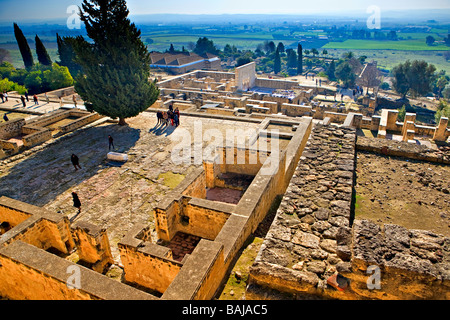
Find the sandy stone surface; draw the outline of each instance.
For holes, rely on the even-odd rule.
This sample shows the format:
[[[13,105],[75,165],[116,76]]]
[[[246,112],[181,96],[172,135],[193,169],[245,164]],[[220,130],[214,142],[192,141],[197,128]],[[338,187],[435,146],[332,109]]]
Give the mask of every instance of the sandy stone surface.
[[[116,263],[120,262],[117,244],[135,223],[153,223],[153,208],[174,185],[159,177],[167,172],[186,175],[196,166],[192,163],[173,164],[171,152],[181,139],[171,139],[177,129],[155,130],[157,120],[155,113],[145,112],[137,117],[128,120],[128,126],[121,127],[116,124],[106,123],[81,132],[19,160],[0,166],[0,194],[54,211],[73,219],[78,210],[73,207],[71,192],[77,192],[82,204],[82,213],[75,219],[88,222],[107,229],[114,259]],[[203,118],[181,117],[181,128],[187,129],[194,140],[194,121],[201,121],[203,132],[208,129],[220,129],[224,136],[227,129],[246,128],[256,128],[257,124]],[[128,162],[124,164],[111,163],[107,160],[108,146],[108,134],[114,138],[115,151],[128,154]],[[81,170],[75,170],[70,161],[71,153],[77,154],[80,159]],[[201,147],[210,144],[206,140]]]

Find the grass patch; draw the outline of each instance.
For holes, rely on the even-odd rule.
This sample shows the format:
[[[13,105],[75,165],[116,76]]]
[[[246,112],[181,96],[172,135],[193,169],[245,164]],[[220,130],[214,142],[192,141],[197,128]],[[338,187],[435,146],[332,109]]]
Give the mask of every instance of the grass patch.
[[[331,42],[325,45],[323,48],[332,49],[364,50],[390,50],[413,51],[447,51],[448,47],[444,45],[429,46],[421,39],[402,40],[396,41],[388,41],[366,40],[361,40],[352,39],[341,42]]]
[[[185,176],[186,175],[180,174],[176,174],[172,172],[165,172],[167,173],[160,174],[158,177],[158,179],[164,178],[164,185],[172,189],[173,189],[176,187],[184,180]]]
[[[238,300],[242,299],[245,294],[245,290],[247,285],[249,274],[249,270],[255,259],[263,242],[264,239],[258,237],[254,237],[247,247],[243,250],[242,254],[237,261],[233,269],[221,294],[220,295],[219,300]],[[239,281],[235,276],[236,272],[240,273],[241,277]]]

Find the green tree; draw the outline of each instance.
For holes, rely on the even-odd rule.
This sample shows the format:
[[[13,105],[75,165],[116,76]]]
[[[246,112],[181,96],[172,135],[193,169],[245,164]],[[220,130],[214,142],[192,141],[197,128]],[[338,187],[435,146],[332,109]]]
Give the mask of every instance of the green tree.
[[[57,33],[56,35],[57,39],[58,53],[60,61],[56,63],[60,66],[66,66],[73,77],[77,76],[80,71],[81,73],[81,66],[75,62],[76,58],[74,47],[77,39],[73,37],[65,37],[61,38]]]
[[[313,58],[314,57],[319,54],[319,51],[315,48],[314,47],[311,51],[311,53],[313,54]]]
[[[355,83],[356,77],[356,76],[352,70],[352,69],[351,65],[347,62],[342,62],[336,69],[336,70],[335,74],[338,79],[342,81],[345,87],[353,87]]]
[[[427,36],[426,39],[426,43],[428,46],[432,46],[435,42],[435,38],[432,36]]]
[[[242,56],[237,59],[236,67],[240,67],[241,66],[249,63],[253,61],[252,60],[250,57],[246,56]]]
[[[432,91],[432,86],[436,78],[435,72],[436,70],[435,66],[422,60],[416,60],[412,61],[407,60],[405,63],[397,65],[392,69],[393,79],[393,87],[396,92],[402,95],[404,100],[409,91],[415,97],[424,95]]]
[[[445,117],[450,118],[450,105],[449,105],[443,101],[441,101],[435,114],[435,119],[436,123],[439,123],[441,118],[441,117]]]
[[[208,39],[207,37],[202,37],[198,39],[198,40],[193,51],[198,54],[201,55],[206,54],[204,53],[218,54],[218,50],[215,46],[213,41]]]
[[[281,42],[279,42],[277,46],[277,48],[279,51],[279,53],[284,53],[285,51],[285,47],[283,43]]]
[[[436,85],[436,86],[438,90],[438,95],[442,97],[442,93],[444,89],[447,85],[449,82],[449,80],[444,76],[442,76],[437,80]]]
[[[303,73],[303,48],[301,44],[299,42],[298,44],[297,53],[298,57],[297,70],[297,74],[300,75]]]
[[[17,43],[18,44],[21,55],[24,62],[25,68],[30,68],[33,66],[34,62],[30,47],[29,46],[27,41],[21,30],[15,22],[14,25],[14,32]]]
[[[35,40],[36,52],[38,59],[39,63],[40,63],[45,66],[51,66],[52,64],[51,58],[50,57],[44,45],[38,36],[37,34],[35,37]]]
[[[414,60],[411,65],[411,68],[407,74],[408,81],[410,85],[411,94],[415,97],[422,96],[426,95],[432,91],[432,86],[435,81],[436,77],[435,73],[436,69],[435,65],[429,64],[422,60]]]
[[[45,82],[47,83],[51,90],[56,90],[56,89],[68,87],[73,85],[73,79],[67,67],[63,66],[59,66],[57,63],[53,63],[51,70],[47,70],[43,72],[43,77]]]
[[[24,81],[25,87],[28,89],[29,93],[36,94],[41,93],[43,84],[43,78],[42,71],[38,70],[34,71],[29,72]]]
[[[277,48],[275,52],[274,63],[274,73],[277,74],[281,71],[281,61],[280,54]]]
[[[399,109],[398,115],[397,117],[399,121],[404,121],[406,113],[406,107],[404,104],[401,109]]]
[[[336,73],[336,65],[334,60],[332,60],[328,67],[326,71],[326,73],[328,77],[328,79],[332,80],[332,81],[336,80],[335,71]]]
[[[297,66],[297,62],[298,58],[297,57],[297,53],[292,49],[288,49],[287,52],[287,68],[291,69],[295,69]]]
[[[393,80],[392,82],[393,88],[397,93],[401,94],[403,99],[405,99],[407,94],[410,90],[410,86],[407,75],[411,67],[411,63],[408,59],[405,63],[395,66],[392,70]]]
[[[83,0],[80,16],[85,25],[87,34],[93,41],[88,43],[82,36],[77,37],[75,48],[77,62],[82,66],[83,74],[78,76],[75,85],[75,89],[85,102],[87,109],[112,118],[119,118],[119,125],[126,125],[125,119],[136,116],[145,110],[155,102],[159,95],[159,91],[154,83],[149,81],[150,71],[150,55],[145,45],[140,38],[141,32],[128,20],[129,11],[124,0]]]

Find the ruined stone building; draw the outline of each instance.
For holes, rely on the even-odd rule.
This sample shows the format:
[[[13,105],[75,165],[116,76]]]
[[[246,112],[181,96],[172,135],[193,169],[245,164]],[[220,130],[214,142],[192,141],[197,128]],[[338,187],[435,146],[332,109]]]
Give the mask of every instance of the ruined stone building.
[[[204,71],[194,71],[159,83],[161,97],[153,106],[130,122],[130,128],[121,129],[105,121],[78,134],[83,143],[90,134],[101,139],[112,129],[128,147],[120,150],[130,158],[126,164],[110,164],[97,141],[93,141],[86,165],[89,172],[79,178],[42,186],[42,192],[31,183],[25,188],[39,196],[29,198],[18,188],[7,189],[4,184],[22,180],[23,167],[50,152],[51,175],[59,178],[65,167],[57,167],[61,151],[50,144],[40,150],[30,149],[28,154],[2,162],[0,210],[0,296],[9,299],[99,299],[206,300],[215,299],[247,240],[251,238],[277,199],[282,200],[250,270],[245,299],[450,299],[450,235],[392,223],[387,224],[355,216],[358,152],[370,152],[380,157],[401,157],[443,166],[444,184],[438,192],[448,192],[449,152],[408,143],[420,131],[445,146],[449,133],[445,118],[435,128],[421,128],[414,125],[413,114],[400,124],[390,111],[370,118],[356,112],[336,113],[311,103],[311,96],[327,88],[305,87],[294,81],[256,78],[254,63],[236,69],[235,73]],[[189,141],[194,152],[187,158],[196,160],[197,152],[205,156],[199,162],[177,165],[170,162],[176,143],[168,138],[184,127],[186,135],[194,133],[198,125],[203,136],[212,128],[225,137],[226,130],[251,129],[241,145]],[[181,128],[157,128],[155,111],[168,109],[169,105],[181,110]],[[163,167],[178,168],[185,178],[171,188],[161,186],[162,181],[152,172]],[[78,188],[85,192],[87,206],[79,219],[69,213],[70,192]],[[362,137],[358,135],[365,128],[387,134],[403,134],[401,141]],[[69,138],[58,140],[57,144],[68,148],[76,142],[76,130]],[[113,266],[123,273],[118,280],[106,275]],[[102,199],[114,198],[114,207]],[[68,259],[76,254],[77,262]],[[35,199],[28,203],[19,199]],[[117,214],[117,220],[107,220]]]

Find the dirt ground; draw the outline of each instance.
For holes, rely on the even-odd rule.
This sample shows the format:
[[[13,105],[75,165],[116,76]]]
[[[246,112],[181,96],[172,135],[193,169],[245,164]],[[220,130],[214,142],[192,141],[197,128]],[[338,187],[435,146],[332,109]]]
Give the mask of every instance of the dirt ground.
[[[450,166],[418,161],[402,158],[392,157],[363,152],[358,152],[357,157],[355,219],[370,219],[377,223],[390,224],[398,224],[410,229],[418,229],[429,230],[450,237]]]

